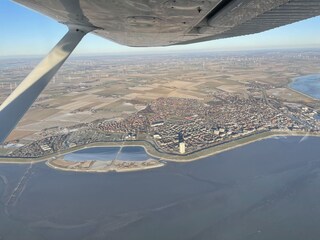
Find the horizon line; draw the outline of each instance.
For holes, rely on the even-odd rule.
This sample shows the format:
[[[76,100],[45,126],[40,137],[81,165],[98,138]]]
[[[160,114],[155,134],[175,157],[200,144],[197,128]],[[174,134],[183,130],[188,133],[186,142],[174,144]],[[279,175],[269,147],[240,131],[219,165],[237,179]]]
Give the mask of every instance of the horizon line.
[[[280,51],[287,50],[285,51],[311,50],[315,50],[320,51],[320,46],[300,46],[298,47],[275,47],[267,48],[269,47],[261,48],[256,48],[234,49],[201,49],[179,50],[180,49],[157,51],[120,51],[100,53],[95,52],[89,53],[75,53],[71,54],[70,58],[79,57],[112,56],[118,56],[149,55],[159,55],[172,54],[203,53],[224,53],[249,52],[270,51],[268,52],[276,51]],[[42,58],[47,54],[36,54],[32,55],[28,54],[24,54],[20,55],[18,54],[16,55],[7,55],[1,56],[0,54],[0,59],[4,59],[27,58]]]

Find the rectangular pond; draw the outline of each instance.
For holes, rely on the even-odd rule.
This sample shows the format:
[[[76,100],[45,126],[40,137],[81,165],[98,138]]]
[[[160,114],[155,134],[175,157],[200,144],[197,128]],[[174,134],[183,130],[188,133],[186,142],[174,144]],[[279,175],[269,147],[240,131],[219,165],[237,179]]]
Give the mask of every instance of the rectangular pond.
[[[98,161],[110,161],[114,160],[133,161],[144,161],[150,158],[143,147],[133,146],[126,146],[124,147],[94,147],[86,148],[64,155],[64,160],[76,162],[93,160]]]

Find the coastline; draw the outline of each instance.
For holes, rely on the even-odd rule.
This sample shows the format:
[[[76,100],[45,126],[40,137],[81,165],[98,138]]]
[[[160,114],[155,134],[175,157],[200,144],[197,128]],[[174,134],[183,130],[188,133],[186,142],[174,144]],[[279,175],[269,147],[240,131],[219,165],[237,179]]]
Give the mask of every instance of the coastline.
[[[297,80],[300,78],[309,76],[313,76],[318,75],[320,76],[320,74],[311,74],[307,75],[304,75],[296,77],[290,79],[291,81],[287,84],[287,88],[292,91],[294,91],[294,92],[304,96],[311,99],[315,101],[319,101],[320,99],[317,98],[313,96],[308,94],[295,89],[290,86],[292,84]]]
[[[217,146],[212,146],[201,150],[195,153],[192,153],[188,155],[174,155],[175,158],[167,158],[163,157],[159,159],[174,162],[190,162],[200,160],[204,158],[216,155],[221,153],[227,151],[240,147],[256,142],[267,139],[275,137],[285,137],[289,136],[295,137],[299,136],[304,137],[302,136],[320,137],[320,134],[309,133],[305,132],[294,132],[294,133],[287,131],[270,131],[268,132],[260,133],[249,136],[233,141],[222,144]],[[151,153],[143,146],[148,154],[154,157],[158,157]]]
[[[42,162],[46,162],[49,167],[60,170],[73,171],[76,169],[71,169],[60,167],[52,163],[52,161],[59,159],[64,155],[69,153],[83,149],[94,147],[143,147],[147,154],[152,157],[159,160],[163,160],[173,162],[180,162],[182,163],[196,161],[207,157],[216,155],[221,153],[227,151],[250,144],[255,142],[274,137],[279,136],[303,136],[320,137],[319,133],[300,132],[284,131],[274,131],[272,130],[267,132],[259,133],[248,136],[232,141],[209,147],[192,153],[180,155],[176,154],[172,154],[163,152],[159,152],[150,142],[138,140],[137,141],[115,142],[98,142],[72,148],[42,157],[38,158],[39,159],[33,158],[28,159],[18,158],[0,158],[0,164],[30,164]],[[141,166],[137,169],[134,168],[130,169],[126,169],[126,171],[131,171],[144,170]],[[98,170],[82,169],[80,171],[91,172],[99,172]],[[154,168],[154,166],[144,168],[147,169]]]
[[[312,96],[305,93],[299,91],[291,87],[289,83],[287,86],[288,89],[294,92],[303,96],[311,99],[315,101],[319,101],[320,100]]]

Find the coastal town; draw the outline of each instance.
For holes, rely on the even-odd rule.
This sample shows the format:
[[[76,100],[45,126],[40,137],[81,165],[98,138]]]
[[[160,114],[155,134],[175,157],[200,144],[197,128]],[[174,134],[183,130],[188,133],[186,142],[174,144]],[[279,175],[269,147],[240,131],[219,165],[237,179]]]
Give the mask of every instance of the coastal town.
[[[153,150],[154,156],[161,159],[165,153],[167,161],[169,155],[183,157],[217,146],[265,133],[279,132],[291,134],[320,134],[320,123],[318,115],[320,107],[318,101],[292,90],[288,86],[292,78],[316,69],[315,59],[320,58],[320,52],[311,52],[302,54],[298,52],[288,52],[283,56],[277,52],[268,55],[256,54],[238,54],[211,58],[207,55],[195,57],[191,59],[185,56],[169,59],[165,59],[161,56],[146,63],[139,57],[142,63],[138,63],[127,60],[123,63],[119,60],[112,64],[105,62],[100,64],[109,71],[105,75],[103,68],[95,66],[91,58],[85,64],[86,68],[80,73],[76,72],[72,80],[68,79],[68,88],[65,82],[56,82],[58,78],[65,79],[64,74],[73,75],[74,64],[67,65],[66,71],[56,77],[51,87],[35,104],[32,111],[34,115],[28,115],[9,138],[3,149],[8,149],[5,156],[13,158],[41,158],[70,151],[90,144],[121,145],[141,145]],[[264,64],[271,60],[276,62],[281,71],[277,74]],[[259,77],[253,76],[258,70],[249,73],[243,70],[254,67],[259,69]],[[303,62],[311,62],[298,70],[293,65]],[[35,115],[42,119],[37,124],[32,121]],[[90,72],[84,82],[81,75]],[[142,62],[150,66],[147,71]],[[167,70],[159,73],[159,68]],[[186,72],[181,76],[181,68]]]
[[[274,130],[292,132],[318,133],[320,129],[320,121],[316,120],[317,112],[313,109],[300,104],[282,103],[274,99],[267,99],[249,96],[245,97],[231,95],[224,93],[219,93],[212,96],[212,101],[206,104],[194,99],[174,98],[161,98],[154,101],[144,109],[129,116],[125,119],[117,121],[102,120],[62,129],[61,133],[45,137],[28,145],[21,147],[8,155],[14,157],[40,157],[70,148],[98,142],[131,142],[137,140],[148,141],[162,152],[178,154],[186,154],[251,135]],[[185,145],[181,150],[181,143]]]

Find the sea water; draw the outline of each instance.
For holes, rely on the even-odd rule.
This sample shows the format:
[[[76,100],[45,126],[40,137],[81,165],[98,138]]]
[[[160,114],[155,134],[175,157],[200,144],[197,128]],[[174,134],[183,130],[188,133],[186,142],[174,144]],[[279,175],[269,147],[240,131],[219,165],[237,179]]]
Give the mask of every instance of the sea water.
[[[320,99],[320,74],[313,74],[315,75],[310,75],[298,77],[293,80],[289,85],[291,88],[297,91],[312,97],[316,99]]]
[[[0,174],[5,181],[0,181],[1,198],[0,209],[0,239],[69,239],[90,239],[131,240],[151,239],[155,240],[202,239],[231,240],[264,239],[282,239],[286,240],[319,239],[320,205],[320,137],[280,137],[260,141],[213,156],[189,163],[169,163],[164,167],[150,170],[124,173],[87,173],[60,171],[52,169],[42,163],[30,165],[20,165],[0,164]],[[17,196],[8,203],[13,194]]]

